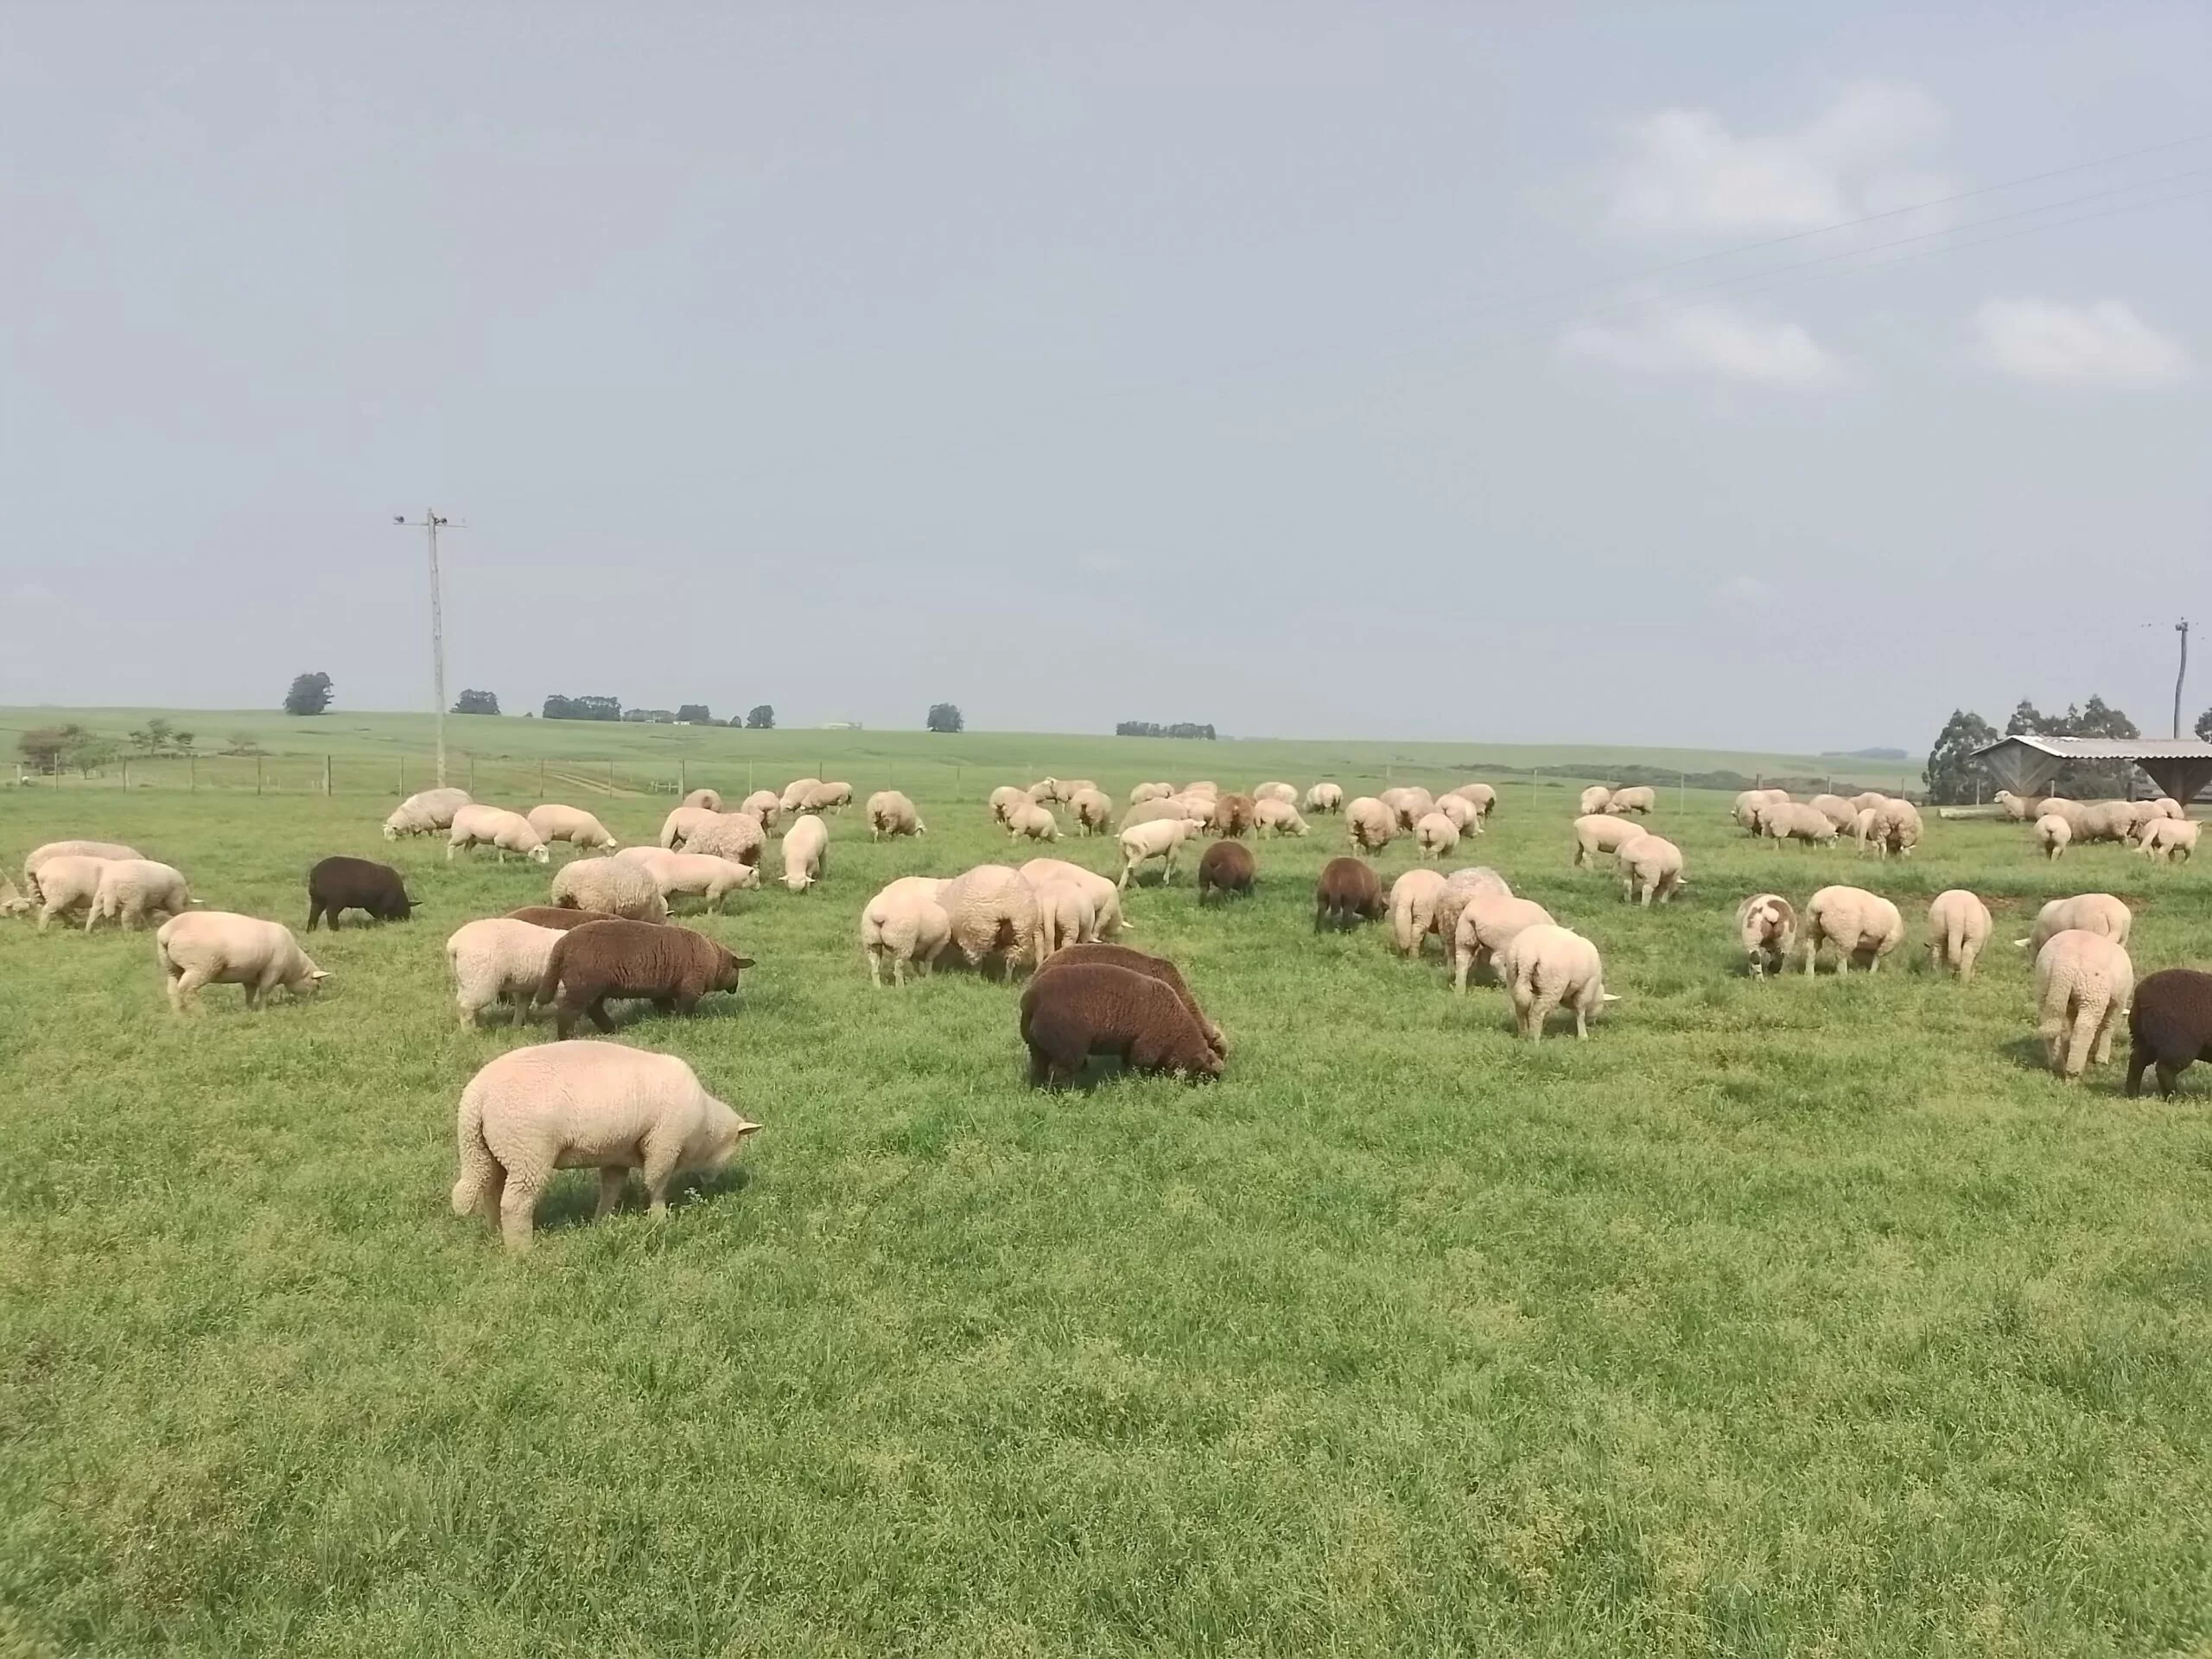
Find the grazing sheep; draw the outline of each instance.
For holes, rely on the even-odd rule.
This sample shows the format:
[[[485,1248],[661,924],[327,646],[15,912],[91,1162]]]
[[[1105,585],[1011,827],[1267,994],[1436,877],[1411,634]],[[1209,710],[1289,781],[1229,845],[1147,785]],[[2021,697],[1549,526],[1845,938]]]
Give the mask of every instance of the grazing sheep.
[[[2132,912],[2126,904],[2108,893],[2089,893],[2050,901],[2041,907],[2030,937],[2014,942],[2037,954],[2050,938],[2061,931],[2073,930],[2091,931],[2125,946],[2132,932]]]
[[[1806,804],[1784,802],[1770,804],[1759,809],[1759,823],[1763,835],[1774,840],[1798,840],[1810,846],[1832,844],[1837,833],[1831,820]]]
[[[621,918],[610,912],[594,910],[565,908],[556,906],[531,906],[519,907],[508,912],[505,918],[556,931],[566,931],[594,921]]]
[[[1891,798],[1879,791],[1866,791],[1850,798],[1850,804],[1855,810],[1873,807],[1878,809]]]
[[[1447,884],[1445,877],[1434,869],[1417,868],[1402,873],[1391,886],[1389,904],[1393,946],[1402,957],[1410,957],[1419,952],[1427,936],[1433,930],[1437,906]]]
[[[1482,814],[1477,804],[1462,796],[1448,794],[1437,799],[1435,810],[1451,820],[1454,827],[1461,835],[1481,835],[1484,828]]]
[[[493,918],[468,922],[448,937],[445,951],[454,979],[460,1021],[464,1029],[474,1029],[484,1010],[505,1002],[511,1009],[511,1024],[519,1027],[530,1007],[562,931],[508,918]]]
[[[71,840],[42,844],[26,857],[22,868],[24,893],[35,902],[41,899],[40,872],[47,863],[57,858],[79,857],[103,860],[137,859],[145,856],[136,849],[122,844],[84,840]]]
[[[1433,909],[1430,928],[1440,942],[1447,960],[1452,955],[1457,925],[1466,905],[1484,893],[1510,897],[1510,888],[1495,873],[1481,867],[1456,870],[1449,877]]]
[[[682,850],[688,853],[714,856],[755,868],[760,863],[766,842],[766,833],[760,821],[747,812],[719,814],[705,823],[694,827],[684,839]]]
[[[690,837],[717,821],[721,815],[715,809],[683,805],[671,810],[665,818],[657,838],[658,846],[666,850],[684,850]]]
[[[2175,1092],[2179,1074],[2197,1060],[2212,1057],[2212,974],[2185,969],[2171,969],[2152,973],[2135,986],[2127,1020],[2132,1041],[2126,1092],[2131,1098],[2139,1095],[2144,1071],[2155,1064],[2159,1095],[2170,1098]]]
[[[164,976],[171,1007],[179,1016],[197,1001],[200,988],[210,983],[239,983],[248,1009],[258,1008],[262,997],[281,986],[299,997],[315,992],[328,976],[309,959],[289,929],[280,924],[226,912],[193,911],[170,918],[156,932],[156,957]]]
[[[830,780],[818,785],[809,791],[800,804],[800,811],[816,814],[837,811],[851,804],[854,793],[849,782]]]
[[[1124,827],[1118,839],[1124,863],[1118,885],[1126,889],[1140,865],[1156,858],[1163,861],[1162,886],[1173,882],[1176,852],[1195,832],[1189,821],[1175,817]]]
[[[672,852],[655,848],[637,848],[622,850],[616,857],[642,868],[653,879],[664,900],[687,895],[700,898],[709,910],[721,911],[726,897],[732,892],[758,889],[760,877],[757,869],[716,855],[688,852]]]
[[[450,829],[447,856],[449,863],[458,851],[481,844],[493,845],[502,864],[511,852],[544,865],[551,857],[544,840],[523,816],[502,809],[470,804],[456,811]]]
[[[1487,866],[1462,867],[1447,876],[1447,886],[1456,888],[1465,887],[1479,893],[1488,893],[1498,896],[1511,896],[1511,887],[1500,874]]]
[[[1101,791],[1091,788],[1077,791],[1068,803],[1078,827],[1085,836],[1109,832],[1112,828],[1113,806],[1110,798]]]
[[[1095,937],[1114,938],[1127,925],[1121,910],[1120,890],[1112,879],[1061,859],[1043,858],[1031,859],[1020,867],[1019,873],[1037,889],[1055,882],[1071,883],[1082,888],[1090,899],[1096,917]]]
[[[2134,984],[2132,962],[2120,943],[2082,929],[2066,929],[2053,934],[2037,951],[2034,978],[2039,1032],[2050,1068],[2068,1082],[2077,1081],[2087,1064],[2108,1062],[2114,1032],[2127,1019]]]
[[[1646,833],[1630,841],[1617,850],[1618,863],[1622,877],[1624,898],[1648,908],[1655,902],[1666,905],[1683,886],[1683,856],[1679,848],[1670,841]]]
[[[594,815],[584,810],[556,804],[537,805],[525,817],[530,825],[545,842],[565,842],[582,851],[611,851],[620,844]],[[712,795],[711,790],[695,793]]]
[[[988,805],[994,822],[1002,826],[1008,823],[1011,814],[1024,805],[1034,804],[1027,791],[1014,785],[1001,785],[992,790],[988,798]]]
[[[1790,798],[1786,791],[1754,789],[1738,792],[1732,809],[1732,817],[1737,823],[1755,836],[1761,834],[1760,814],[1765,807],[1789,803]]]
[[[775,791],[763,789],[756,791],[748,795],[736,810],[740,813],[753,816],[758,819],[764,831],[773,830],[781,818],[786,815],[779,795]]]
[[[1640,785],[1614,790],[1611,793],[1603,810],[1609,814],[1618,815],[1635,814],[1646,817],[1655,809],[1656,802],[1656,791],[1652,787]]]
[[[1853,957],[1865,952],[1870,973],[1878,971],[1881,961],[1902,942],[1904,925],[1897,906],[1887,899],[1857,887],[1834,885],[1817,891],[1807,906],[1802,932],[1804,973],[1815,974],[1818,952],[1824,943],[1831,946],[1836,957],[1838,975],[1847,975]]]
[[[722,798],[717,791],[711,788],[701,788],[690,791],[683,797],[680,805],[684,807],[702,809],[718,814],[723,810]]]
[[[1321,781],[1310,786],[1304,798],[1304,807],[1306,811],[1317,813],[1335,813],[1343,810],[1344,798],[1341,786],[1331,781]]]
[[[1171,797],[1155,798],[1129,808],[1123,815],[1120,828],[1124,830],[1143,823],[1166,821],[1190,821],[1190,815],[1181,798]],[[1211,805],[1206,808],[1206,817],[1211,817]]]
[[[680,1172],[720,1172],[759,1127],[706,1091],[690,1066],[677,1058],[601,1041],[564,1041],[515,1049],[490,1061],[475,1074],[461,1096],[457,1118],[458,1176],[450,1198],[456,1216],[480,1214],[498,1226],[507,1250],[522,1253],[531,1247],[537,1203],[559,1168],[596,1167],[600,1175],[594,1220],[603,1219],[618,1206],[630,1168],[641,1170],[652,1216],[666,1214],[668,1186]]]
[[[1252,828],[1257,804],[1250,796],[1232,793],[1217,798],[1210,820],[1214,833],[1225,837],[1240,838]]]
[[[1475,810],[1479,819],[1487,820],[1495,811],[1498,798],[1497,790],[1488,784],[1477,782],[1460,785],[1448,791],[1446,798],[1465,799]]]
[[[2175,820],[2187,820],[2188,815],[2181,803],[2171,797],[2159,796],[2148,804],[2156,809],[2158,816]]]
[[[2153,861],[2171,862],[2177,858],[2185,862],[2192,859],[2202,826],[2199,822],[2163,816],[2145,827],[2140,843],[2140,850]]]
[[[1287,783],[1278,781],[1268,781],[1256,785],[1249,793],[1255,803],[1262,803],[1271,800],[1294,806],[1299,799],[1298,792],[1294,786]]]
[[[2047,861],[2054,861],[2063,856],[2072,838],[2072,827],[2069,819],[2055,812],[2038,817],[2032,826],[2031,838],[2035,845],[2042,850]]]
[[[43,933],[55,916],[67,917],[82,906],[89,914],[97,899],[102,876],[111,861],[104,858],[74,855],[48,857],[36,872],[37,889],[43,902],[37,927]]]
[[[1450,944],[1455,992],[1465,993],[1469,975],[1491,962],[1518,933],[1530,926],[1553,924],[1554,918],[1545,908],[1533,901],[1504,893],[1478,892],[1469,893],[1454,925]]]
[[[817,778],[807,777],[792,780],[787,784],[779,798],[779,805],[781,811],[786,815],[794,814],[801,810],[805,798],[810,791],[820,785],[823,780]]]
[[[871,841],[889,837],[921,836],[926,833],[926,827],[919,818],[914,803],[902,792],[893,790],[876,791],[868,798],[866,806]]]
[[[1293,804],[1276,799],[1257,802],[1255,816],[1255,827],[1258,832],[1274,836],[1287,835],[1304,836],[1308,833],[1308,825]]]
[[[27,913],[32,907],[30,901],[24,897],[13,881],[0,876],[0,916],[15,916]]]
[[[1096,934],[1096,908],[1087,890],[1075,883],[1061,881],[1031,882],[1037,905],[1039,932],[1039,956],[1047,961],[1065,945],[1074,945]]]
[[[1849,830],[1859,812],[1862,810],[1873,810],[1878,817],[1880,810],[1878,806],[1859,808],[1851,801],[1830,792],[1815,795],[1808,804],[1813,809],[1825,816],[1840,833]]]
[[[105,860],[85,926],[88,933],[100,918],[112,916],[125,931],[135,931],[143,926],[149,915],[158,912],[167,917],[185,913],[192,903],[186,878],[171,866],[148,860]]]
[[[440,787],[410,795],[383,823],[383,835],[387,840],[449,830],[458,810],[472,804],[468,792],[456,788]]]
[[[1251,850],[1238,841],[1224,840],[1209,846],[1200,861],[1196,879],[1198,901],[1204,906],[1211,894],[1251,893],[1257,868]]]
[[[1128,1070],[1144,1072],[1175,1072],[1194,1079],[1220,1076],[1224,1063],[1182,995],[1160,980],[1109,961],[1090,959],[1041,973],[1023,990],[1018,1030],[1030,1053],[1029,1079],[1033,1086],[1059,1086],[1073,1080],[1091,1054],[1116,1055]]]
[[[1847,832],[1859,844],[1859,856],[1864,857],[1870,850],[1879,859],[1887,858],[1888,848],[1882,823],[1882,810],[1876,806],[1856,810]]]
[[[1039,965],[1044,959],[1043,938],[1034,889],[1017,871],[1000,865],[978,866],[948,882],[938,895],[950,922],[953,944],[971,968],[980,968],[987,957],[998,956],[1003,976],[1010,976],[1016,960],[1030,952]]]
[[[880,988],[882,963],[889,962],[893,987],[904,986],[907,965],[914,964],[919,973],[927,974],[950,940],[951,921],[938,900],[946,882],[926,877],[903,877],[893,881],[871,899],[862,913],[860,933],[873,984]]]
[[[1421,817],[1414,824],[1413,831],[1419,857],[1440,860],[1455,851],[1459,839],[1459,829],[1446,814],[1433,810]]]
[[[1588,1039],[1588,1020],[1605,1003],[1619,1000],[1604,991],[1602,963],[1595,944],[1581,936],[1554,924],[1540,923],[1520,929],[1497,954],[1497,971],[1511,997],[1518,1033],[1531,1041],[1540,1040],[1549,1016],[1563,1005],[1574,1014],[1577,1039]]]
[[[1584,816],[1574,820],[1575,849],[1573,865],[1579,868],[1593,860],[1599,853],[1618,854],[1619,849],[1646,833],[1641,826],[1600,812]]]
[[[1323,869],[1317,883],[1313,931],[1319,932],[1325,924],[1341,929],[1347,929],[1360,921],[1380,919],[1387,912],[1387,902],[1379,875],[1369,864],[1355,857],[1341,856],[1332,859]]]
[[[617,858],[573,861],[553,876],[550,895],[556,907],[602,912],[629,919],[664,922],[670,914],[663,894],[651,874],[633,862]]]
[[[1402,833],[1412,833],[1421,818],[1435,810],[1434,798],[1427,789],[1418,786],[1401,786],[1383,791],[1378,798],[1395,816],[1395,827]]]
[[[830,837],[826,824],[822,818],[809,812],[796,818],[781,838],[780,858],[784,881],[789,892],[804,893],[826,874],[826,849]]]
[[[1230,1049],[1224,1035],[1215,1023],[1204,1014],[1177,967],[1166,959],[1148,955],[1125,945],[1087,942],[1061,950],[1039,970],[1039,978],[1085,963],[1104,963],[1144,975],[1168,987],[1177,995],[1217,1055],[1226,1058]]]
[[[1949,889],[1939,894],[1930,904],[1928,912],[1929,936],[1927,943],[1931,967],[1953,969],[1961,982],[1972,980],[1974,965],[1992,931],[1993,922],[1987,906],[1973,893],[1961,889]]]
[[[1770,970],[1777,974],[1784,971],[1796,940],[1797,921],[1794,907],[1778,894],[1760,893],[1744,899],[1736,914],[1738,933],[1752,977],[1764,978]]]
[[[1014,808],[1008,815],[1005,823],[1011,840],[1054,841],[1060,837],[1054,815],[1043,805],[1029,803]]]
[[[1160,781],[1147,781],[1137,784],[1129,792],[1128,800],[1130,805],[1140,805],[1150,801],[1166,798],[1176,792],[1172,784]]]
[[[305,931],[311,933],[324,919],[334,931],[341,912],[349,909],[359,910],[378,923],[409,920],[415,905],[405,891],[404,876],[391,867],[350,856],[336,855],[319,861],[309,871],[307,882],[309,908]]]
[[[618,919],[592,923],[560,934],[548,957],[534,996],[537,1002],[554,1004],[557,1037],[566,1039],[579,1017],[588,1017],[601,1033],[614,1029],[605,1004],[611,999],[650,999],[661,1013],[690,1014],[701,998],[712,992],[738,990],[741,969],[753,965],[751,958],[736,956],[717,942],[689,928]]]
[[[1380,852],[1397,834],[1397,818],[1392,809],[1375,797],[1355,798],[1343,810],[1349,842],[1354,848],[1369,852]]]
[[[2008,791],[1999,789],[1993,798],[2005,818],[2014,822],[2028,822],[2035,803],[2031,798],[2023,797]]]
[[[1033,784],[1024,792],[1033,804],[1048,805],[1059,803],[1063,798],[1058,779],[1048,777]]]
[[[2080,807],[2071,817],[2075,841],[2085,844],[2105,842],[2129,842],[2135,835],[2138,821],[2133,803],[2111,800],[2090,803]]]
[[[1577,816],[1588,816],[1604,812],[1611,798],[1612,791],[1608,786],[1593,785],[1585,788],[1580,793]]]
[[[1210,799],[1217,798],[1221,792],[1219,785],[1211,779],[1201,779],[1186,784],[1179,793],[1186,796],[1199,797]]]

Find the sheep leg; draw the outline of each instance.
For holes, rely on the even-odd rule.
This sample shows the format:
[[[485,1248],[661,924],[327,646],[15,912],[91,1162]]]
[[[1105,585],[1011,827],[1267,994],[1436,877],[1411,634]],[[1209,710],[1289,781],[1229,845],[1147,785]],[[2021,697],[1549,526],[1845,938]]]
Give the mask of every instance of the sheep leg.
[[[880,954],[875,948],[868,948],[863,950],[870,972],[872,986],[879,989],[881,986]],[[893,962],[893,985],[898,983],[896,960]]]
[[[2151,1052],[2139,1042],[2132,1046],[2125,1088],[2125,1094],[2131,1098],[2139,1096],[2143,1076],[2152,1062],[2153,1057]],[[2159,1080],[2162,1096],[2171,1094],[2166,1066],[2159,1066]]]
[[[2101,1065],[2109,1063],[2114,1033],[2126,1014],[2125,1005],[2114,1001],[2108,1005],[2096,1030],[2096,1046],[2092,1056],[2092,1063]]]
[[[2177,1090],[2178,1076],[2187,1061],[2178,1063],[2162,1061],[2157,1065],[2157,1076],[2161,1098],[2171,1098]]]
[[[530,1251],[533,1240],[535,1208],[542,1190],[543,1176],[540,1174],[524,1179],[511,1173],[498,1198],[500,1231],[506,1249],[514,1254]]]
[[[188,1005],[196,1004],[198,991],[207,982],[207,976],[200,969],[190,969],[183,971],[170,979],[168,986],[169,999],[174,1012],[181,1016]]]
[[[594,1221],[602,1221],[619,1207],[628,1173],[627,1166],[610,1166],[601,1167],[599,1173],[599,1190],[594,1213]]]

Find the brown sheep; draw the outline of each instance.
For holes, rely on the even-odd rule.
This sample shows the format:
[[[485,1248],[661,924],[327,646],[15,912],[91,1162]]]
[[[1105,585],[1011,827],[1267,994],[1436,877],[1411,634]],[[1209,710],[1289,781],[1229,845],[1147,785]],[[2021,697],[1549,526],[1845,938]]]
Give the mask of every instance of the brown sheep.
[[[2139,1096],[2145,1071],[2155,1065],[2159,1093],[2163,1098],[2174,1095],[2179,1073],[2197,1060],[2212,1058],[2212,973],[2174,968],[2151,974],[2138,984],[2127,1019],[2132,1042],[2126,1091],[2130,1097]]]
[[[1174,990],[1217,1052],[1225,1057],[1230,1050],[1224,1034],[1203,1012],[1175,965],[1166,958],[1153,956],[1125,945],[1100,941],[1066,946],[1050,958],[1038,976],[1087,962],[1105,962],[1154,978]]]
[[[550,930],[566,932],[591,922],[621,918],[607,912],[544,906],[531,906],[508,912],[508,918],[524,922]],[[657,921],[648,925],[660,925]]]
[[[1073,1080],[1093,1053],[1117,1055],[1129,1071],[1178,1072],[1193,1079],[1220,1076],[1224,1063],[1181,997],[1160,980],[1109,963],[1092,961],[1052,969],[1033,979],[1021,997],[1019,1030],[1030,1052],[1029,1080],[1035,1086],[1059,1086]]]
[[[615,919],[588,924],[568,931],[552,950],[534,1000],[556,1005],[556,1034],[565,1040],[579,1016],[587,1014],[602,1033],[614,1029],[604,1005],[610,997],[649,998],[661,1012],[687,1013],[709,992],[737,990],[741,969],[753,963],[690,928]]]
[[[1326,924],[1347,929],[1360,920],[1378,920],[1386,913],[1387,903],[1381,880],[1376,871],[1360,859],[1340,855],[1325,866],[1317,884],[1314,931],[1318,932]]]
[[[1199,904],[1206,903],[1210,893],[1251,893],[1255,874],[1255,861],[1250,850],[1239,841],[1218,841],[1208,848],[1201,861],[1197,874],[1197,893]]]

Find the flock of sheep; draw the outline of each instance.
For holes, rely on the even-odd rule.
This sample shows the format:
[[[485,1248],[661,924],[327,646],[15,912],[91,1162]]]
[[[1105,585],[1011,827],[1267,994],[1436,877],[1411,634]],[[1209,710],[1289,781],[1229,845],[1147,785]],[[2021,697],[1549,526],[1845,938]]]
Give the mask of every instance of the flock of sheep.
[[[1497,811],[1497,791],[1471,782],[1438,796],[1412,785],[1346,800],[1338,785],[1266,782],[1243,794],[1209,782],[1139,784],[1122,814],[1093,781],[1052,779],[992,791],[989,815],[1017,843],[1058,841],[1060,808],[1077,833],[1118,837],[1119,879],[1052,855],[892,881],[861,906],[858,938],[873,982],[899,985],[952,951],[971,967],[1030,968],[1019,1020],[1034,1084],[1068,1082],[1094,1054],[1118,1055],[1131,1070],[1217,1077],[1229,1046],[1172,963],[1122,944],[1123,895],[1149,864],[1171,883],[1180,851],[1208,837],[1195,880],[1199,900],[1250,889],[1256,863],[1243,837],[1310,834],[1306,815],[1340,815],[1350,852],[1328,862],[1316,886],[1314,929],[1387,920],[1392,947],[1411,960],[1435,937],[1457,993],[1486,967],[1510,996],[1518,1033],[1534,1041],[1555,1014],[1571,1014],[1579,1038],[1608,1001],[1599,949],[1485,867],[1437,868]],[[482,1068],[464,1092],[458,1114],[455,1209],[493,1219],[512,1248],[527,1248],[537,1201],[556,1167],[599,1167],[603,1214],[638,1167],[657,1211],[678,1170],[719,1168],[759,1127],[712,1096],[677,1058],[567,1039],[579,1018],[609,1030],[608,1001],[641,998],[675,1013],[737,984],[751,961],[671,920],[671,900],[689,896],[718,910],[731,893],[758,888],[769,837],[779,830],[780,880],[804,893],[825,874],[830,817],[853,802],[849,785],[807,778],[725,809],[715,791],[696,790],[666,816],[654,846],[623,849],[593,813],[556,804],[516,814],[443,788],[410,796],[383,823],[386,838],[442,833],[448,861],[473,847],[548,864],[555,841],[582,853],[553,874],[550,903],[463,924],[446,943],[462,1025],[504,1006],[518,1025],[534,1004],[552,1004],[559,1041],[511,1052]],[[183,873],[118,843],[70,840],[41,846],[24,861],[22,893],[0,880],[0,910],[134,927],[163,917],[154,942],[172,1007],[181,1015],[207,983],[240,984],[249,1007],[280,987],[304,995],[327,978],[283,923],[196,907]],[[2134,1033],[2128,1092],[2154,1065],[2162,1090],[2212,1042],[2212,976],[2177,969],[2137,982],[2126,949],[2133,917],[2118,898],[2094,893],[2046,904],[2031,932],[2039,1027],[2052,1069],[2070,1080],[2107,1058],[2120,1023]],[[1844,974],[1856,960],[1876,972],[1905,937],[1897,905],[1856,886],[1827,886],[1800,910],[1774,892],[1746,897],[1734,912],[1738,937],[1754,977],[1831,952]],[[1590,788],[1573,823],[1574,867],[1613,859],[1627,901],[1665,905],[1686,887],[1681,849],[1645,827],[1657,799],[1650,788]],[[1865,854],[1910,855],[1923,826],[1911,803],[1877,794],[1795,800],[1780,790],[1738,796],[1732,816],[1752,836],[1819,845],[1848,836]],[[2174,802],[2031,802],[2000,794],[1998,804],[2055,857],[2073,842],[2121,841],[2159,859],[2189,855],[2199,829]],[[309,872],[308,931],[351,908],[379,921],[407,918],[414,906],[397,869],[339,855]],[[1927,948],[1935,966],[1969,979],[1993,926],[1986,905],[1957,888],[1929,906]],[[871,839],[926,834],[912,801],[888,789],[866,801]],[[1368,857],[1410,836],[1421,861],[1385,887]]]

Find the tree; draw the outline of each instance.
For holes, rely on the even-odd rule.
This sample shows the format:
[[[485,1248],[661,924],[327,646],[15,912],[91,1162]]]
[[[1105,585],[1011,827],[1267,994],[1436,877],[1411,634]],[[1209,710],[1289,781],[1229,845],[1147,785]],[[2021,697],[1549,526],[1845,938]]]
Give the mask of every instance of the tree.
[[[1977,714],[1955,709],[1930,751],[1923,776],[1930,801],[1940,804],[1973,803],[1988,790],[1988,777],[1980,764],[1973,759],[1973,751],[1999,738],[1996,728]]]
[[[501,712],[496,693],[472,689],[461,692],[451,711],[456,714],[469,715],[499,715]]]
[[[78,768],[82,775],[89,777],[101,772],[124,754],[124,744],[112,738],[87,733],[80,736],[67,753],[68,762]]]
[[[2212,742],[2212,709],[2209,709],[2199,715],[2192,728],[2199,741]]]
[[[707,725],[715,723],[709,705],[702,703],[686,703],[679,705],[674,719],[679,723]]]
[[[18,739],[19,751],[35,772],[51,774],[60,772],[62,757],[75,748],[86,734],[83,728],[74,722],[60,726],[35,728],[23,732]]]
[[[772,706],[763,703],[751,709],[745,718],[746,728],[749,729],[773,729],[775,723],[775,715]]]
[[[162,717],[152,717],[143,726],[127,734],[131,746],[142,753],[152,756],[168,754],[186,755],[191,753],[194,740],[194,733],[175,728],[171,721]]]
[[[294,716],[319,715],[326,712],[332,700],[333,681],[326,672],[299,674],[291,683],[283,702],[284,712]]]
[[[251,730],[241,729],[228,734],[222,753],[233,756],[257,756],[266,753]]]
[[[615,721],[621,718],[621,706],[619,698],[602,696],[571,697],[556,694],[546,697],[543,710],[543,718],[550,719]]]
[[[938,702],[930,706],[925,722],[926,729],[931,733],[958,734],[964,730],[964,719],[957,705],[948,702]]]

